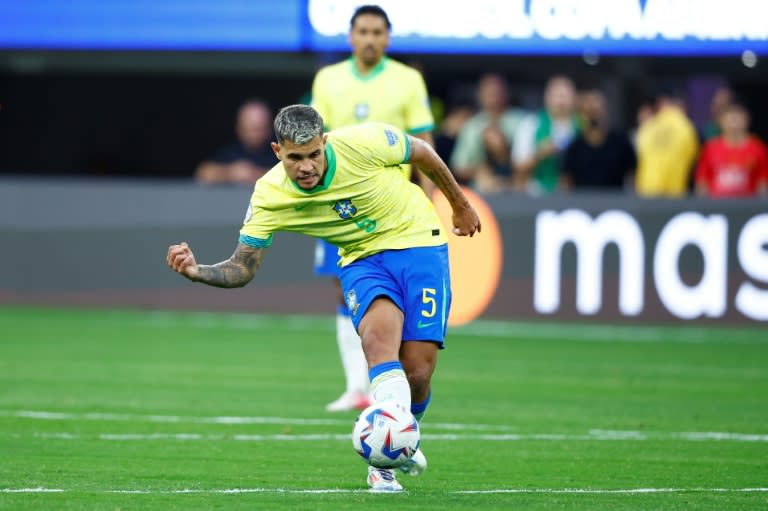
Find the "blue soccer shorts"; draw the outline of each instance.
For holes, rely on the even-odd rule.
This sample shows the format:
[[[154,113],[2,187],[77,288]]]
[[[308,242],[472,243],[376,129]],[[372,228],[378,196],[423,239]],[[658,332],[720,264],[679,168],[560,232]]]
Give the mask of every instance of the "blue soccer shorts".
[[[315,247],[314,268],[315,275],[324,276],[338,277],[339,273],[339,268],[338,263],[340,259],[337,247],[323,240],[317,239]]]
[[[451,294],[447,244],[434,247],[421,247],[399,250],[387,250],[358,260],[340,269],[340,278],[347,305],[352,315],[353,323],[356,329],[370,305],[376,298],[384,296],[390,299],[404,313],[403,341],[437,341],[442,350],[452,296]]]

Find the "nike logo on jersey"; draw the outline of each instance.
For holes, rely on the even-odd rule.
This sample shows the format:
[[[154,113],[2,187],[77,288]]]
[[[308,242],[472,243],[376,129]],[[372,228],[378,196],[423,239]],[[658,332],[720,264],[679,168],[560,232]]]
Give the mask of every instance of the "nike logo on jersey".
[[[417,328],[422,329],[434,325],[438,323],[436,321],[430,322],[426,322],[426,323],[419,320],[417,324]]]

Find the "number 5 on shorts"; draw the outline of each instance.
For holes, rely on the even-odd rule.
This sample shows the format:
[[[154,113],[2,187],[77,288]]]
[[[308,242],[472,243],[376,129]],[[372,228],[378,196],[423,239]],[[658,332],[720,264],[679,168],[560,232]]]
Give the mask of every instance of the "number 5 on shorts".
[[[423,288],[422,301],[425,305],[425,310],[420,311],[422,316],[428,318],[435,316],[436,310],[436,302],[435,298],[436,294],[436,290],[433,288]]]

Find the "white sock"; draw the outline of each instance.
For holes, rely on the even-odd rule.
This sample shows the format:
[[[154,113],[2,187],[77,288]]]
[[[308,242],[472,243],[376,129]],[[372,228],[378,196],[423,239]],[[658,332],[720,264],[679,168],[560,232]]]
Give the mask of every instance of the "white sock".
[[[369,389],[368,366],[362,348],[362,343],[360,338],[355,329],[350,317],[343,314],[337,314],[336,319],[336,332],[338,345],[346,382],[346,392],[353,391],[367,394]]]
[[[410,387],[400,362],[394,361],[382,363],[370,369],[372,395],[374,402],[389,400],[395,401],[403,405],[407,411],[411,409],[411,396]]]

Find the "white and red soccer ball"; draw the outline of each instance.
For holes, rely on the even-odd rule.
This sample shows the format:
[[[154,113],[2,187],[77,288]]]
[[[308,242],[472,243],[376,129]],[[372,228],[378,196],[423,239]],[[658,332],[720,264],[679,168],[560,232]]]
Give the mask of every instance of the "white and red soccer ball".
[[[371,465],[378,468],[395,468],[401,466],[411,458],[418,448],[420,440],[420,433],[418,423],[410,411],[400,404],[393,401],[376,402],[361,412],[354,426],[352,439],[354,448],[359,455]]]

